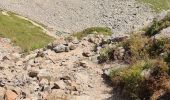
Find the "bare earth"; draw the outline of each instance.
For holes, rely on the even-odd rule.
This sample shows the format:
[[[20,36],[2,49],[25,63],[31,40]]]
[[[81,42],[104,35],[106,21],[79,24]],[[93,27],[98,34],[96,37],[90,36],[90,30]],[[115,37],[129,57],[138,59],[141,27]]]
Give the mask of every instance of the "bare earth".
[[[0,0],[0,8],[5,9],[12,11],[44,24],[48,26],[49,28],[53,28],[55,30],[67,32],[73,32],[82,30],[82,29],[94,26],[105,26],[109,27],[114,31],[112,32],[117,33],[128,32],[148,24],[148,22],[150,22],[153,17],[153,13],[149,8],[138,3],[134,0]]]

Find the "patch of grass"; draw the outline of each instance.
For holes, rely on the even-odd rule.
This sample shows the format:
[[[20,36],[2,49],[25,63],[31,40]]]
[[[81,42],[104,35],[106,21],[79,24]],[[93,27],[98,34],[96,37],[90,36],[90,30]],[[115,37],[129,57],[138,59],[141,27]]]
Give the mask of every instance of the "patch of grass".
[[[46,45],[54,40],[53,38],[44,33],[42,29],[34,25],[30,22],[20,18],[11,13],[9,13],[9,16],[3,15],[1,12],[0,14],[0,36],[3,37],[11,39],[14,44],[21,47],[22,48],[24,52],[26,52],[40,48],[44,47]]]
[[[159,21],[157,19],[153,19],[155,20],[153,21],[151,26],[146,29],[146,35],[151,36],[152,36],[159,33],[161,30],[170,26],[170,12],[168,15],[167,13],[167,17],[166,15],[164,19],[163,17],[163,19]]]
[[[132,62],[134,62],[141,59],[146,59],[148,56],[146,50],[144,49],[146,44],[148,43],[149,39],[147,37],[143,37],[142,35],[135,33],[133,34],[129,37],[131,38],[123,42],[123,46],[122,44],[123,47],[126,51],[127,52],[125,56],[126,56],[126,59],[124,60],[130,60],[130,64]]]
[[[143,100],[151,96],[150,92],[154,92],[154,90],[148,91],[143,92],[143,90],[148,89],[147,84],[145,84],[145,81],[149,81],[148,80],[153,78],[154,77],[158,77],[163,73],[167,73],[169,69],[165,62],[162,61],[164,60],[141,60],[131,65],[127,68],[118,70],[119,69],[114,70],[110,73],[110,77],[112,78],[113,83],[118,83],[122,85],[122,88],[126,94],[126,95],[130,95],[129,96],[134,99],[132,100],[139,98]],[[149,79],[147,79],[143,76],[142,72],[145,71],[149,71],[147,70],[151,70],[150,74]],[[143,96],[144,93],[146,97],[142,96],[139,95],[141,95],[141,91]],[[150,83],[149,86],[152,86],[152,83]]]
[[[92,28],[88,28],[80,32],[78,32],[72,35],[74,36],[78,38],[79,39],[83,39],[81,38],[85,37],[90,34],[100,34],[107,35],[111,35],[112,33],[111,29],[107,27],[90,27]]]
[[[99,63],[102,63],[107,61],[108,60],[112,59],[113,54],[114,52],[114,48],[109,46],[105,46],[107,47],[101,49],[100,52],[100,56],[98,57]]]
[[[140,1],[150,5],[153,9],[159,12],[159,11],[166,10],[170,8],[170,1],[168,0],[138,0]]]

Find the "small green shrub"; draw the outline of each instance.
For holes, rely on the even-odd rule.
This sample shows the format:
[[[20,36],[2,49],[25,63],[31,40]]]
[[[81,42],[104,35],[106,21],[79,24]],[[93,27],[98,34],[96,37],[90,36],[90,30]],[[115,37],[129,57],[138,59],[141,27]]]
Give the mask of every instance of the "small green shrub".
[[[105,62],[110,59],[111,54],[109,54],[113,52],[113,48],[107,47],[103,48],[102,48],[100,52],[100,56],[98,57],[99,63]]]
[[[148,43],[148,47],[146,48],[148,53],[149,53],[150,57],[153,58],[160,56],[160,54],[164,52],[166,40],[162,39],[160,40],[155,40],[151,41]]]
[[[111,29],[107,27],[90,27],[92,28],[88,28],[80,32],[78,32],[72,35],[74,36],[78,38],[79,39],[83,39],[81,38],[85,37],[90,34],[100,34],[107,35],[111,35],[112,33]]]
[[[159,21],[156,19],[154,19],[151,26],[146,29],[146,35],[151,36],[149,37],[156,35],[154,34],[158,34],[161,30],[170,26],[170,13],[168,14],[167,15],[164,19],[163,19]]]
[[[140,35],[141,34],[132,34],[130,38],[131,39],[127,39],[129,40],[123,42],[123,47],[125,48],[126,52],[129,52],[125,54],[126,58],[125,60],[131,59],[130,60],[130,62],[134,62],[138,60],[144,59],[145,57],[145,60],[148,56],[146,50],[144,48],[146,44],[147,44],[149,39]]]
[[[164,58],[165,62],[170,63],[170,53],[166,53],[165,57]]]
[[[149,84],[145,84],[145,80],[146,81],[153,78],[153,77],[157,77],[161,75],[161,73],[167,73],[169,69],[166,63],[161,60],[141,60],[143,61],[139,61],[132,65],[131,65],[127,68],[122,69],[118,69],[111,71],[110,75],[111,79],[112,77],[113,83],[119,83],[123,84],[123,88],[124,92],[132,98],[139,98],[141,99],[140,95],[142,90],[149,87],[146,86]],[[149,76],[149,79],[145,79],[145,77],[141,74],[144,70],[148,70],[150,69],[151,71],[151,76]],[[154,92],[153,91],[153,90],[150,91],[152,92],[148,91],[148,93]],[[151,95],[146,93],[146,94],[151,96]],[[148,98],[146,97],[141,97],[144,98]],[[150,84],[148,85],[153,85],[151,84]],[[142,87],[144,88],[141,88]]]

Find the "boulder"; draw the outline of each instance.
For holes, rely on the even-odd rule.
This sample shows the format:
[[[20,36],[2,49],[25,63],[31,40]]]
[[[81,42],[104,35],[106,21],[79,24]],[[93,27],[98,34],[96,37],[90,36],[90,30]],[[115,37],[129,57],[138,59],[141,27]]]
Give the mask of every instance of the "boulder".
[[[66,50],[66,46],[62,44],[60,44],[53,48],[53,49],[56,53],[65,52]]]

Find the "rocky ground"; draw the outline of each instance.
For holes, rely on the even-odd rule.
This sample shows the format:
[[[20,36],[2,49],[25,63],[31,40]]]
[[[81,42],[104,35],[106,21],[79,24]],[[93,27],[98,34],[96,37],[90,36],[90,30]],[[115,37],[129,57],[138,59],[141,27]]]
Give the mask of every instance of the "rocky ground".
[[[108,41],[108,40],[113,42],[120,41],[125,38],[129,37],[129,35],[121,34],[122,33],[128,32],[145,25],[149,23],[153,19],[154,14],[149,8],[138,3],[134,0],[84,0],[68,0],[70,1],[62,0],[53,1],[51,0],[1,0],[0,7],[1,8],[16,12],[27,17],[42,23],[56,30],[68,32],[78,31],[88,27],[95,26],[107,26],[111,28],[114,32],[119,33],[108,37],[101,35],[93,36],[95,35],[90,35],[86,37],[81,40],[77,40],[76,38],[68,38],[66,39],[62,37],[57,38],[53,43],[44,48],[33,51],[28,54],[24,54],[19,51],[21,51],[19,47],[13,45],[9,39],[4,38],[0,38],[0,100],[6,99],[7,100],[77,100],[123,100],[123,98],[113,93],[112,87],[106,76],[109,72],[109,69],[113,67],[121,67],[126,66],[115,61],[111,63],[99,64],[97,58],[99,54],[100,48],[105,48],[100,45]],[[124,53],[124,48],[117,48],[115,54],[114,53],[115,59],[121,59]],[[162,30],[162,34],[169,34],[169,28]]]
[[[150,8],[143,5],[139,3],[135,0],[68,0],[17,0],[0,0],[0,8],[10,10],[8,11],[13,11],[19,14],[27,17],[38,22],[42,23],[47,26],[56,30],[67,32],[76,32],[92,26],[106,26],[112,29],[114,33],[122,33],[131,31],[140,27],[142,27],[146,25],[151,21],[154,16],[154,14]]]
[[[75,38],[71,38],[66,40],[62,38],[58,40],[58,39],[53,43],[48,45],[46,48],[33,51],[30,54],[26,55],[19,52],[20,51],[19,47],[13,46],[9,39],[3,38],[0,39],[0,49],[1,47],[0,55],[1,53],[0,60],[0,100],[15,100],[15,99],[20,100],[97,100],[117,100],[118,96],[114,96],[112,92],[112,87],[105,83],[104,76],[105,70],[111,66],[109,64],[104,66],[97,64],[98,60],[97,59],[98,53],[94,51],[94,45],[104,42],[104,37],[99,35],[100,36],[92,36],[83,38],[83,40],[79,41]],[[112,64],[116,66],[122,66],[115,63],[116,64]],[[105,37],[105,41],[109,38]]]

